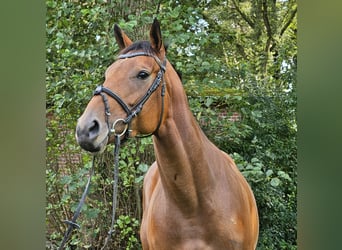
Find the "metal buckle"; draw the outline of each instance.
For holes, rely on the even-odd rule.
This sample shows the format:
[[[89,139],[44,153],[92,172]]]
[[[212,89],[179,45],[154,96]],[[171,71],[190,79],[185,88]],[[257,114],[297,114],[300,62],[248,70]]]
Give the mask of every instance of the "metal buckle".
[[[118,119],[113,123],[111,131],[114,135],[116,135],[120,137],[124,135],[126,132],[128,128],[128,123],[126,123],[124,119],[120,118]],[[115,127],[118,122],[122,122],[126,125],[125,126],[123,130],[120,134],[117,134],[115,130]]]
[[[98,85],[93,93],[93,95],[99,95],[102,91],[102,87],[100,84],[99,87]]]

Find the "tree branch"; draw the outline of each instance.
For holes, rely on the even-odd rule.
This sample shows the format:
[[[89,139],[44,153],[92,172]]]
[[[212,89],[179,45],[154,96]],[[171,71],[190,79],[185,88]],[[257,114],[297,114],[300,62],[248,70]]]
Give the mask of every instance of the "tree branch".
[[[283,34],[291,23],[295,16],[297,12],[297,5],[294,10],[291,13],[288,20],[287,21],[282,28],[280,32],[280,36],[284,35]]]
[[[234,0],[232,1],[235,8],[240,15],[249,25],[252,29],[254,29],[255,25],[253,21],[243,12],[242,11],[239,6],[237,2],[235,1],[237,0]]]
[[[156,13],[156,15],[158,15],[160,11],[161,0],[158,2]]]
[[[267,8],[267,1],[265,0],[263,0],[262,5],[262,10],[263,18],[267,33],[267,35],[269,39],[272,38],[273,35],[269,20],[267,10],[268,6]]]

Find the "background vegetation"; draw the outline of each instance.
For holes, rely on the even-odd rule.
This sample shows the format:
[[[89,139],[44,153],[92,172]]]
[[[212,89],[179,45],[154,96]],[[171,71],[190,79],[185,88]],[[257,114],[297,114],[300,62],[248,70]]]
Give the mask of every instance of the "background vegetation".
[[[296,249],[296,190],[297,182],[296,131],[296,52],[296,18],[297,6],[294,0],[220,1],[131,1],[127,0],[113,1],[57,1],[47,0],[46,31],[47,38],[46,51],[46,84],[47,122],[46,141],[47,145],[46,192],[46,249],[57,249],[66,227],[62,220],[71,218],[85,185],[91,157],[77,146],[74,136],[76,122],[90,98],[96,85],[102,81],[105,69],[112,63],[118,51],[113,34],[113,25],[117,22],[134,40],[147,39],[149,26],[156,15],[160,19],[163,36],[168,43],[168,58],[181,73],[192,111],[207,135],[216,145],[232,156],[252,187],[257,200],[260,219],[260,233],[258,249]],[[119,205],[117,212],[116,233],[112,243],[113,249],[140,249],[139,226],[141,215],[141,189],[143,176],[154,159],[151,138],[137,140],[132,138],[121,150]],[[112,145],[104,154],[97,159],[97,168],[86,203],[78,220],[82,228],[74,233],[68,244],[67,249],[100,249],[110,225],[112,168],[113,168]]]

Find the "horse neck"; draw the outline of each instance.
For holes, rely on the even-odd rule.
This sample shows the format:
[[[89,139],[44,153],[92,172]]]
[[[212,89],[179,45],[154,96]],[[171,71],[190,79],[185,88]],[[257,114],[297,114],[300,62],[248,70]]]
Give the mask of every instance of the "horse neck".
[[[213,145],[207,138],[202,131],[190,110],[185,93],[179,78],[174,75],[169,75],[165,75],[168,90],[167,93],[166,118],[153,139],[158,167],[162,183],[165,193],[175,204],[180,206],[184,211],[193,212],[199,207],[200,203],[201,195],[205,195],[209,191],[212,184],[209,163],[211,159],[207,156],[209,151],[217,151]]]

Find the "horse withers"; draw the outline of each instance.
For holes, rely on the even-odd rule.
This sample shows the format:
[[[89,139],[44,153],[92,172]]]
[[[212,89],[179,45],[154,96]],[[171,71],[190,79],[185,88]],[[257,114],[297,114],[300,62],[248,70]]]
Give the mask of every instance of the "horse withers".
[[[143,215],[140,232],[143,249],[165,250],[172,249],[210,249],[251,250],[256,248],[259,227],[257,207],[252,190],[230,156],[219,149],[205,136],[190,110],[187,98],[180,79],[175,70],[166,58],[166,53],[161,34],[159,22],[155,19],[150,30],[150,40],[134,42],[115,24],[114,31],[115,37],[121,51],[116,61],[105,71],[105,80],[102,86],[98,87],[77,124],[76,137],[80,147],[91,152],[100,152],[119,135],[121,139],[148,134],[152,134],[156,160],[145,175],[143,187]]]

